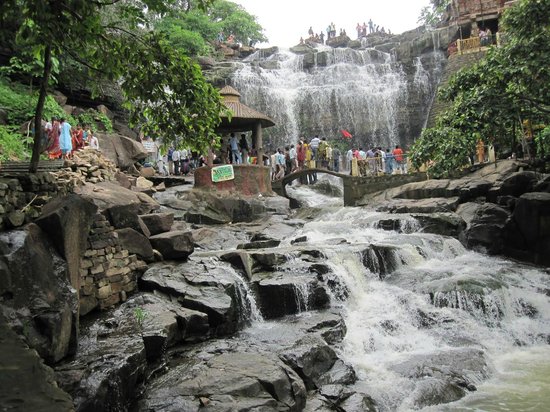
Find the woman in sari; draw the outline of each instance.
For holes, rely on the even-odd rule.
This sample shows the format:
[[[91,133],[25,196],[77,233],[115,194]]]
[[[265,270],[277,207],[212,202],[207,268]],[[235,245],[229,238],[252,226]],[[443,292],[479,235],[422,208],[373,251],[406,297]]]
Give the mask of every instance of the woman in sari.
[[[51,128],[48,128],[47,133],[48,131],[48,144],[47,149],[49,159],[59,159],[62,155],[59,142],[60,130],[60,124],[58,120],[54,117],[52,117],[51,122]]]

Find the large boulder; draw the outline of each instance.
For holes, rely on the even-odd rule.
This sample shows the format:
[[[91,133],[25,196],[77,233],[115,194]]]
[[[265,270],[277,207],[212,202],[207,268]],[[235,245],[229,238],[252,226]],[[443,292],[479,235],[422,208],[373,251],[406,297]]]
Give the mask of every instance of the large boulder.
[[[208,357],[207,360],[195,359],[190,364],[186,362],[172,369],[165,375],[154,381],[146,390],[140,405],[140,410],[161,410],[166,412],[193,411],[202,409],[216,411],[283,411],[297,412],[304,409],[306,401],[306,391],[303,383],[294,371],[273,355],[263,353],[229,352]]]
[[[131,228],[122,228],[115,231],[117,233],[120,244],[123,248],[127,250],[131,254],[135,254],[147,262],[150,262],[154,260],[154,254],[153,249],[150,242],[147,237]]]
[[[133,191],[125,188],[118,184],[111,182],[102,182],[95,184],[86,183],[75,189],[75,193],[93,202],[98,207],[100,212],[107,213],[110,208],[117,206],[126,206],[136,211],[136,214],[147,214],[159,209],[161,205],[149,196],[143,193]],[[137,205],[135,209],[128,205]]]
[[[81,330],[81,341],[78,352],[75,358],[62,363],[55,367],[57,381],[61,388],[71,394],[77,411],[82,412],[111,411],[124,411],[135,400],[141,383],[144,379],[147,365],[145,348],[141,334],[142,330],[140,319],[133,311],[118,309],[110,317],[104,318],[87,323]]]
[[[516,204],[512,217],[512,221],[509,227],[509,242],[511,249],[515,249],[520,253],[522,258],[544,266],[550,266],[550,193],[542,192],[532,192],[521,195]]]
[[[196,339],[206,339],[209,331],[208,317],[205,313],[185,308],[178,304],[152,294],[142,294],[131,299],[123,304],[121,308],[128,316],[141,317],[140,322],[141,333],[145,347],[147,359],[155,360],[161,357],[167,349],[179,343]]]
[[[118,229],[127,228],[131,228],[147,237],[152,236],[148,228],[138,214],[139,212],[140,205],[135,203],[124,205],[114,205],[108,209],[107,217],[114,228]]]
[[[2,310],[11,326],[26,337],[28,344],[38,352],[48,363],[53,364],[76,351],[78,330],[78,295],[75,289],[71,287],[67,274],[67,266],[49,242],[44,232],[36,224],[30,224],[23,230],[0,233],[0,296],[2,296]]]
[[[180,231],[172,231],[152,236],[150,237],[150,241],[153,247],[161,253],[164,259],[171,260],[185,260],[194,250],[194,245],[192,235],[190,232]]]
[[[456,212],[466,223],[466,229],[459,235],[459,239],[467,248],[480,249],[490,254],[498,254],[503,252],[505,245],[505,229],[507,221],[510,215],[509,211],[499,206],[488,203],[481,204],[469,202],[459,206]]]
[[[75,410],[70,396],[58,387],[52,369],[45,365],[35,350],[30,349],[8,326],[0,314],[0,365],[2,365],[2,373],[0,373],[0,404],[3,410],[15,411],[70,412]]]
[[[306,336],[295,344],[294,346],[284,351],[279,355],[283,361],[293,369],[303,380],[308,390],[316,389],[320,386],[319,383],[320,378],[332,368],[338,358],[335,352],[324,340],[317,336]]]
[[[154,213],[140,216],[142,220],[148,228],[151,235],[155,235],[166,232],[170,231],[174,220],[174,213]]]
[[[140,284],[143,289],[153,291],[158,291],[170,296],[172,300],[179,302],[183,307],[207,314],[210,329],[217,335],[223,335],[235,332],[244,320],[242,304],[237,292],[237,278],[219,262],[197,261],[191,260],[185,263],[177,264],[152,264],[142,277]]]
[[[80,286],[80,261],[87,247],[88,236],[98,207],[91,202],[75,194],[70,194],[61,198],[55,198],[50,202],[43,206],[41,216],[36,220],[36,224],[40,226],[49,236],[60,255],[66,260],[69,278],[73,287],[78,290]]]
[[[148,154],[141,143],[128,137],[117,134],[103,134],[99,133],[98,137],[103,154],[115,163],[121,170],[125,170],[134,165],[135,163],[147,158]]]

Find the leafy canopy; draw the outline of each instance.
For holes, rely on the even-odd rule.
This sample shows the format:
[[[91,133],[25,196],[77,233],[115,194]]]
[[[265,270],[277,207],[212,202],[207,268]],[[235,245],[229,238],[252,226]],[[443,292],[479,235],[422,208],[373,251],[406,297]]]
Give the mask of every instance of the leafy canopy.
[[[197,0],[193,2],[174,0],[4,0],[0,13],[0,22],[12,17],[18,24],[16,47],[27,47],[42,69],[40,88],[35,110],[35,135],[31,165],[31,171],[35,171],[39,159],[40,141],[40,126],[54,59],[61,55],[67,55],[80,64],[91,74],[98,73],[116,81],[122,78],[122,86],[133,121],[138,121],[137,113],[142,112],[146,130],[159,132],[166,141],[173,141],[180,137],[195,142],[194,146],[202,147],[211,142],[215,127],[219,121],[220,96],[207,84],[200,71],[181,51],[172,51],[158,34],[151,34],[149,29],[152,19],[161,17],[182,8],[190,11],[195,4],[203,9],[212,4],[214,0]]]
[[[516,133],[525,134],[523,129],[526,119],[532,124],[550,124],[550,11],[550,3],[546,0],[521,0],[505,12],[501,23],[503,44],[497,48],[491,48],[484,59],[454,75],[447,86],[438,93],[450,105],[437,119],[435,128],[425,130],[412,147],[412,159],[416,166],[431,160],[434,176],[446,176],[466,164],[465,155],[475,152],[476,141],[481,140],[487,144],[496,144],[502,147],[515,145]],[[450,148],[458,146],[465,150],[461,153],[456,153]],[[456,139],[461,139],[461,144],[456,143]],[[540,143],[539,148],[547,147]],[[542,140],[536,135],[535,140]]]

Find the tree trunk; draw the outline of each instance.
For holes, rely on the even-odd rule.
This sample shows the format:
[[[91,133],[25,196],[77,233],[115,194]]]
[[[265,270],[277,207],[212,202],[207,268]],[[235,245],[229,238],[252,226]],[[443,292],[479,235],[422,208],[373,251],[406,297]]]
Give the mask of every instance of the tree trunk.
[[[42,78],[40,84],[39,95],[35,111],[34,124],[34,139],[31,160],[29,170],[30,173],[34,173],[37,171],[41,150],[42,120],[43,110],[45,102],[51,69],[51,46],[47,45],[45,49],[44,58],[44,69]]]

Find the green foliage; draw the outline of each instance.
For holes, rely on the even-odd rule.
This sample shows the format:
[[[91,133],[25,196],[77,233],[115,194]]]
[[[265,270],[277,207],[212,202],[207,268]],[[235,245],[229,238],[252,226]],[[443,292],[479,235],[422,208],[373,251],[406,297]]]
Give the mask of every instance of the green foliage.
[[[550,156],[550,125],[541,130],[538,134],[537,132],[534,137],[537,151],[542,156]]]
[[[256,21],[256,17],[251,15],[241,6],[230,1],[219,0],[214,3],[209,12],[210,19],[217,23],[219,29],[225,33],[226,37],[230,34],[234,34],[236,42],[247,45],[251,42],[254,43],[267,41],[267,38],[264,36],[262,27]]]
[[[20,125],[33,118],[35,111],[38,93],[36,91],[31,93],[31,90],[27,87],[18,83],[14,83],[0,79],[0,108],[6,110],[7,116],[8,124],[13,125]],[[49,120],[52,116],[68,118],[66,114],[56,101],[51,96],[47,96],[44,107],[44,118]]]
[[[93,109],[89,109],[77,116],[77,121],[79,124],[84,125],[92,126],[92,130],[97,123],[103,124],[103,129],[108,132],[113,132],[113,126],[111,121],[105,114]]]
[[[214,130],[220,121],[221,104],[219,93],[204,79],[200,67],[176,49],[172,48],[168,42],[151,35],[147,40],[148,44],[143,50],[127,49],[128,54],[138,53],[146,70],[138,66],[128,68],[122,86],[129,102],[130,118],[132,124],[141,126],[145,134],[162,137],[165,143],[178,141],[178,144],[203,152],[218,138]]]
[[[410,152],[411,160],[414,167],[418,169],[423,165],[427,165],[430,176],[435,178],[450,177],[469,165],[468,155],[475,152],[475,140],[472,138],[465,138],[457,129],[449,127],[443,127],[439,128],[432,128],[424,130],[421,137],[412,146]]]
[[[236,42],[247,45],[251,42],[253,43],[266,41],[262,27],[256,22],[256,18],[248,13],[243,7],[230,1],[217,0],[207,12],[197,8],[189,11],[176,13],[155,22],[155,30],[165,35],[172,46],[189,55],[195,56],[200,55],[213,55],[214,51],[212,45],[217,39],[218,32],[223,32],[226,36],[233,34]]]
[[[485,143],[495,143],[501,147],[514,146],[516,142],[516,133],[521,130],[521,123],[527,119],[533,124],[550,125],[550,41],[550,2],[543,0],[521,0],[504,13],[501,27],[505,28],[506,42],[501,47],[489,49],[485,58],[476,64],[461,71],[451,78],[448,85],[440,91],[440,97],[449,102],[448,109],[437,118],[435,130],[425,131],[415,145],[412,157],[414,163],[422,163],[428,159],[433,160],[434,175],[445,175],[450,173],[463,162],[463,154],[457,151],[450,150],[454,147],[474,151],[476,142],[480,139]],[[457,156],[453,161],[443,161],[443,157]],[[443,136],[452,136],[453,141],[449,144]]]
[[[12,127],[0,125],[0,161],[15,160],[24,159],[28,158],[30,154],[29,149],[29,145],[32,140],[23,136]]]
[[[143,328],[144,322],[148,315],[148,313],[141,307],[136,307],[134,310],[134,320],[140,334],[143,336]]]
[[[144,132],[162,132],[166,142],[181,138],[195,148],[206,148],[214,138],[213,132],[220,119],[220,96],[205,81],[200,71],[180,49],[175,50],[164,42],[158,41],[159,36],[151,36],[148,32],[153,20],[173,14],[178,7],[190,11],[196,7],[204,11],[214,0],[151,0],[105,1],[61,0],[52,1],[34,0],[4,0],[0,13],[0,22],[12,17],[18,24],[16,42],[17,47],[28,49],[35,60],[42,68],[39,95],[35,107],[35,122],[39,122],[42,116],[49,81],[55,69],[55,58],[64,54],[79,63],[90,77],[99,74],[102,78],[113,81],[122,82],[133,121],[146,120],[143,124]],[[36,130],[30,171],[36,170],[40,146],[40,132]],[[0,31],[3,36],[4,27],[0,25]]]
[[[424,25],[429,26],[434,26],[441,21],[443,14],[451,3],[451,0],[430,0],[430,5],[422,8],[420,16],[418,18],[417,22]]]

